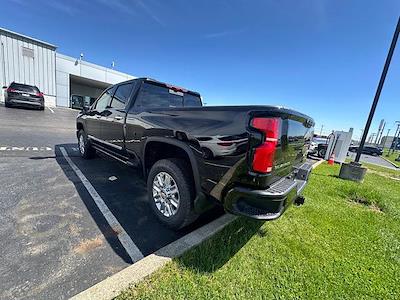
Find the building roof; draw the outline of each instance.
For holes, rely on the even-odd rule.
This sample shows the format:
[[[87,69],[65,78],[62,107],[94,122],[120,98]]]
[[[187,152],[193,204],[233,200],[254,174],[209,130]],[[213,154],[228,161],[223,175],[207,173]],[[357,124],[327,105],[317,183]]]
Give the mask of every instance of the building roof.
[[[48,47],[53,49],[54,50],[58,47],[54,45],[28,36],[18,33],[11,31],[7,29],[3,28],[0,27],[0,33],[3,32],[9,35],[14,36],[18,38],[21,38],[26,39],[31,41]]]

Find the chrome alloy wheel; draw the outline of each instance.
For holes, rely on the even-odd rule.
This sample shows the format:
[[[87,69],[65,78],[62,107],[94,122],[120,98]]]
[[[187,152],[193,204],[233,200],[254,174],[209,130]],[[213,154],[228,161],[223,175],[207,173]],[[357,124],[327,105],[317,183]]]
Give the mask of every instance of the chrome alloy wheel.
[[[85,143],[83,135],[81,134],[79,138],[79,149],[82,155],[85,153]]]
[[[179,208],[180,196],[178,187],[175,181],[172,176],[165,172],[159,172],[154,178],[152,188],[153,194],[153,198],[155,202],[157,208],[164,216],[168,218],[176,214]]]

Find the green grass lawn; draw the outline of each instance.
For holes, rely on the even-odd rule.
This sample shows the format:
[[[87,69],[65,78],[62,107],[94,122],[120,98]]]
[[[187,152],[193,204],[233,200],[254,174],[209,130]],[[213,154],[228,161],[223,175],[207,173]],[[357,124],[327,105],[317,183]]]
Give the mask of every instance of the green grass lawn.
[[[214,237],[175,260],[149,278],[116,297],[120,300],[127,299],[400,299],[400,172],[371,165],[363,184],[346,181],[338,178],[339,166],[330,166],[323,164],[314,170],[305,192],[306,202],[302,207],[291,207],[280,219],[270,222],[261,222],[239,218]]]
[[[385,150],[384,151],[383,157],[389,160],[395,164],[399,167],[400,167],[400,162],[395,160],[395,159],[399,157],[400,153],[399,151],[395,151],[394,153],[391,153],[388,157],[387,153],[388,155],[388,151],[387,149]]]

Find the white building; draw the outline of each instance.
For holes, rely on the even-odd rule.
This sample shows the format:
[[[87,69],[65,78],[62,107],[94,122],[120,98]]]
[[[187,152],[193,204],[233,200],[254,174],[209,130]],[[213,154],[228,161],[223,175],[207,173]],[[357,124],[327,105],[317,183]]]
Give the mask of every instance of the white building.
[[[133,76],[107,68],[87,62],[79,58],[75,58],[60,54],[56,52],[56,46],[0,27],[0,82],[2,86],[7,86],[13,81],[24,84],[35,85],[45,94],[45,106],[55,106],[72,107],[72,99],[84,99],[87,103],[91,99],[97,98],[102,91],[110,85],[134,78]],[[1,89],[0,97],[0,101],[4,101],[4,89]]]

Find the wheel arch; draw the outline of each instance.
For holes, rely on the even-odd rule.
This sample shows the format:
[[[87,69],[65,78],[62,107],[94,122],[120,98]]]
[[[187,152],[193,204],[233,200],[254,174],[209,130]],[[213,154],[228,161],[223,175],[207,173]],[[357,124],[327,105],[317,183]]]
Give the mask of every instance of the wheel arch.
[[[79,131],[82,130],[86,132],[85,127],[83,123],[84,122],[78,121],[77,120],[76,127],[76,135],[78,136]]]
[[[143,161],[142,165],[144,177],[147,179],[148,173],[152,165],[157,161],[161,159],[174,158],[183,158],[187,160],[191,168],[196,195],[198,195],[201,193],[200,180],[199,170],[197,161],[192,151],[188,145],[180,141],[175,140],[161,137],[150,137],[146,139],[144,147],[142,161]],[[161,149],[161,146],[163,151],[159,151],[155,157],[151,156],[153,155],[152,149]],[[185,156],[179,156],[179,154],[184,154]],[[175,149],[177,153],[172,153]]]

